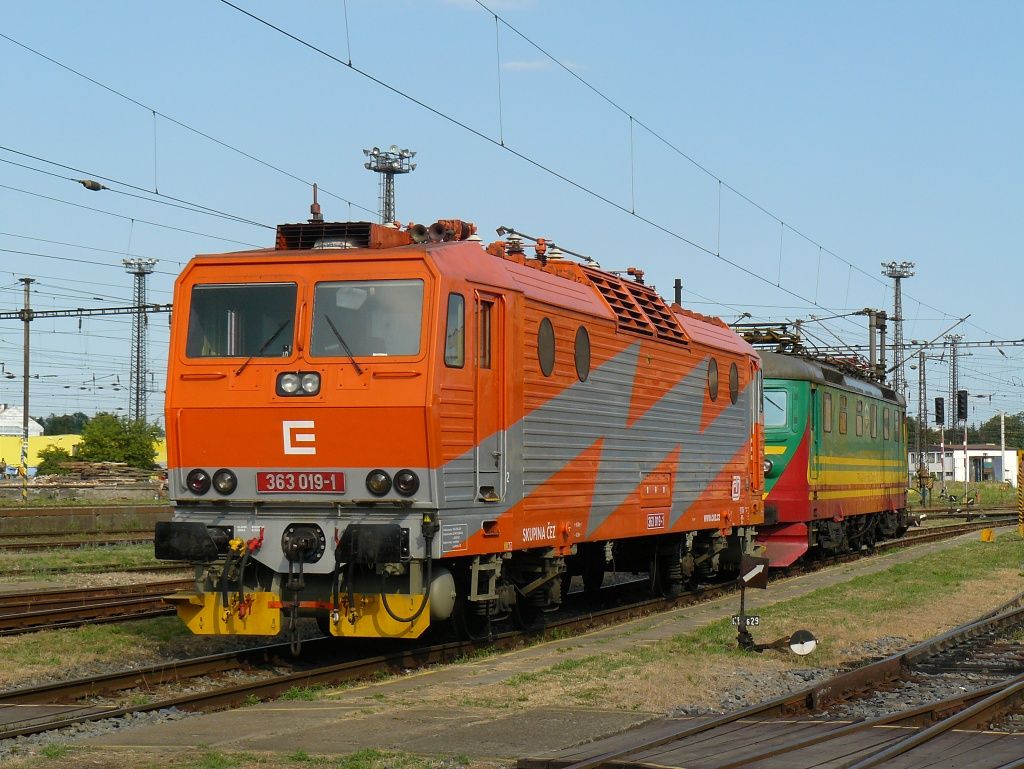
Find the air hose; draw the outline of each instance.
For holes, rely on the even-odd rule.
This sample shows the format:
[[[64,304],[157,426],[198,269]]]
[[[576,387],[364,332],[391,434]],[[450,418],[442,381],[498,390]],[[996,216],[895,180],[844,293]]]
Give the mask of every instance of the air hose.
[[[396,614],[389,605],[386,594],[387,571],[382,574],[382,579],[380,596],[382,605],[388,615],[396,622],[409,623],[415,622],[421,615],[429,603],[429,595],[432,577],[432,541],[439,528],[435,515],[431,513],[424,513],[422,523],[422,534],[424,538],[426,557],[426,578],[424,584],[422,601],[418,609],[410,617],[402,617]]]

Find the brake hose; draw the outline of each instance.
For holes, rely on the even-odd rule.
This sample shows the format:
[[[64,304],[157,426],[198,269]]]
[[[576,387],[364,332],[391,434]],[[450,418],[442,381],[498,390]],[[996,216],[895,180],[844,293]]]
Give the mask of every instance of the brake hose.
[[[382,574],[381,592],[380,594],[382,605],[389,616],[397,622],[410,623],[415,622],[420,616],[428,604],[430,587],[432,576],[432,548],[433,532],[424,531],[424,535],[426,555],[426,579],[424,584],[423,599],[418,609],[409,617],[400,617],[391,609],[386,596],[386,589],[387,571]]]

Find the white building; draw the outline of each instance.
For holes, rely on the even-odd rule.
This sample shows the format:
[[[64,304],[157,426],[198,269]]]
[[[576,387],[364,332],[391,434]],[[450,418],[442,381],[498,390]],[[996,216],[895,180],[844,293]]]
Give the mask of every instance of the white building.
[[[0,435],[6,435],[23,436],[23,408],[16,406],[11,406],[7,404],[0,404]],[[28,437],[43,435],[44,427],[30,417],[28,421]]]
[[[963,444],[945,446],[944,455],[939,446],[930,446],[925,455],[925,461],[929,473],[934,479],[947,483],[964,482],[966,472],[971,483],[985,481],[1008,482],[1017,487],[1017,453],[1015,449],[1007,449],[1001,452],[999,446],[994,444],[968,444],[966,454],[966,464]],[[912,479],[916,474],[918,460],[916,452],[909,452],[909,468]]]

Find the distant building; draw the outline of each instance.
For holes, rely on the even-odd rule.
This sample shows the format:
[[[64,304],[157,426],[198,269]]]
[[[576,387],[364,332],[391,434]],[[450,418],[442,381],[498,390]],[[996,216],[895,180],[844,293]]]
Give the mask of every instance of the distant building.
[[[23,411],[21,407],[4,404],[0,404],[0,436],[23,436]],[[39,436],[43,434],[45,428],[33,419],[29,418],[28,423],[28,433],[29,437]]]
[[[1012,486],[1017,486],[1017,458],[1015,449],[1006,449],[1001,453],[998,444],[968,444],[966,454],[966,472],[969,482],[974,483],[984,481],[1009,482]],[[945,446],[944,450],[939,446],[930,446],[925,454],[925,463],[931,477],[943,483],[965,482],[965,456],[963,444]],[[909,469],[911,478],[915,477],[918,464],[917,452],[909,452]]]

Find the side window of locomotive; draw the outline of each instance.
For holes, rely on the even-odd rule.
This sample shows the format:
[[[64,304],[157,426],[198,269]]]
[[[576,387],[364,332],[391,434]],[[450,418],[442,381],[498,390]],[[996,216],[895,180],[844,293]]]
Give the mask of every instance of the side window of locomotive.
[[[712,402],[717,400],[719,385],[719,376],[717,360],[713,356],[709,361],[707,379],[708,394]]]
[[[784,390],[765,389],[764,394],[764,401],[765,427],[786,427],[788,424],[788,392]]]
[[[840,395],[839,420],[839,434],[847,434],[847,396],[843,395]]]
[[[551,376],[554,367],[555,347],[554,333],[551,321],[546,317],[541,320],[538,330],[537,346],[538,362],[542,372],[545,377]]]
[[[481,301],[479,306],[477,331],[478,343],[478,367],[482,369],[492,369],[492,327],[493,303],[488,301]]]
[[[824,432],[831,432],[833,423],[832,402],[832,394],[828,392],[823,393],[822,406],[822,424]]]
[[[864,404],[862,400],[858,399],[856,403],[856,436],[863,436],[864,432]]]
[[[889,410],[886,406],[883,410],[883,440],[889,440],[890,436],[890,417]]]
[[[449,367],[462,368],[465,363],[465,301],[463,295],[456,293],[450,293],[448,299],[447,320],[445,337],[444,358],[445,365]]]
[[[191,292],[189,323],[186,344],[186,357],[193,358],[241,357],[267,358],[291,356],[294,344],[294,324],[297,290],[295,283],[264,284],[195,285]]]
[[[878,411],[877,404],[873,403],[870,406],[870,434],[872,439],[877,438],[878,432]]]
[[[419,354],[422,323],[424,284],[422,279],[399,279],[395,280],[361,280],[318,283],[314,293],[312,335],[309,353],[315,357],[368,357],[409,356]]]
[[[730,400],[732,404],[736,404],[738,399],[739,385],[739,377],[737,363],[731,363],[729,373],[729,390]]]
[[[580,326],[577,331],[575,339],[575,365],[578,377],[581,382],[586,381],[589,375],[591,360],[591,348],[589,334],[585,327]]]

